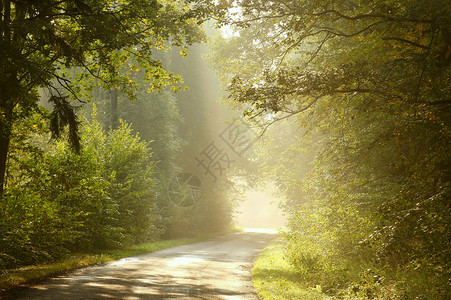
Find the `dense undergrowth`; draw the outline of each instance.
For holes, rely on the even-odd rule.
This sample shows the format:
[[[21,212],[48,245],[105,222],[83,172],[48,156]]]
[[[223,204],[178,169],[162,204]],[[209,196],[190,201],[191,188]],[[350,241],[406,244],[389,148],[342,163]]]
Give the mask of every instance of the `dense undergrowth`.
[[[141,139],[124,120],[118,129],[105,131],[99,122],[94,108],[90,121],[86,118],[80,123],[81,153],[75,153],[66,140],[50,140],[46,123],[42,122],[41,115],[36,114],[14,127],[14,137],[9,158],[8,181],[0,202],[0,275],[8,274],[17,268],[63,260],[76,253],[107,251],[114,249],[132,249],[129,253],[123,250],[109,253],[138,254],[130,246],[163,239],[194,237],[203,233],[224,231],[230,227],[227,210],[224,204],[224,216],[213,219],[190,214],[191,211],[215,210],[207,200],[198,205],[185,208],[176,206],[168,200],[163,183],[169,177],[153,157],[150,143]],[[103,261],[104,257],[88,256],[88,262]],[[69,259],[69,267],[78,265],[73,259]],[[114,258],[115,254],[107,256]]]
[[[106,135],[97,121],[89,122],[84,120],[81,130],[82,151],[76,155],[64,140],[48,144],[39,128],[39,119],[31,120],[28,125],[36,128],[35,135],[28,138],[21,136],[22,127],[17,127],[10,159],[8,185],[0,203],[0,232],[2,244],[0,261],[2,270],[14,267],[43,262],[60,258],[71,252],[76,251],[117,247],[147,241],[158,236],[159,232],[155,226],[158,215],[154,190],[155,181],[153,176],[154,164],[151,160],[151,151],[127,125]]]
[[[290,264],[284,257],[282,243],[276,242],[266,248],[260,253],[255,262],[252,273],[254,286],[262,300],[271,299],[304,299],[308,300],[315,299],[330,299],[327,295],[323,294],[320,285],[310,285],[302,280],[300,274],[293,265]]]
[[[306,0],[298,1],[255,1],[238,1],[242,9],[231,12],[222,21],[234,27],[234,35],[217,39],[212,46],[215,52],[211,60],[224,80],[229,92],[228,101],[244,109],[250,123],[264,127],[265,139],[260,148],[260,167],[257,172],[265,175],[279,187],[284,199],[282,204],[289,219],[283,257],[296,271],[296,277],[302,286],[313,288],[320,286],[323,294],[340,299],[448,299],[451,294],[451,74],[451,2],[444,0],[423,1],[419,0],[335,1]]]

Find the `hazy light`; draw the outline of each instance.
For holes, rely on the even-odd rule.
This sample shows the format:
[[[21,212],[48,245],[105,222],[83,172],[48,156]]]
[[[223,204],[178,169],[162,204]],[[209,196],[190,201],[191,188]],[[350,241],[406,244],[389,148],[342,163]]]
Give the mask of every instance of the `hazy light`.
[[[244,228],[243,232],[251,232],[260,233],[275,234],[279,233],[279,231],[274,229],[260,228]]]
[[[246,228],[265,228],[277,229],[285,227],[286,223],[286,219],[279,205],[280,200],[273,195],[275,189],[272,184],[267,184],[266,188],[262,190],[252,190],[245,192],[245,199],[237,209],[238,212],[235,219],[236,225]]]

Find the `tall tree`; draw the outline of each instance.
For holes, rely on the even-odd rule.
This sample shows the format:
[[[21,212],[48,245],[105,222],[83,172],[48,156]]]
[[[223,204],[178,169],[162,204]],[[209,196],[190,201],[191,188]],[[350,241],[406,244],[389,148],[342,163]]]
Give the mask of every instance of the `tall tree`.
[[[3,190],[5,171],[12,124],[24,118],[29,112],[37,110],[38,96],[37,89],[41,87],[49,89],[54,106],[52,117],[52,128],[57,136],[62,126],[70,124],[73,145],[78,149],[77,124],[68,96],[79,100],[91,87],[95,79],[102,82],[106,89],[116,88],[132,96],[137,83],[128,78],[124,69],[131,71],[139,66],[146,70],[144,76],[150,83],[150,88],[160,88],[165,85],[177,82],[179,77],[166,71],[161,62],[152,56],[154,49],[164,49],[170,45],[185,46],[202,39],[198,24],[204,14],[201,3],[195,0],[162,1],[156,0],[115,0],[21,1],[1,0],[0,6],[0,194]]]
[[[218,60],[217,67],[226,73],[230,70],[227,62],[239,67],[229,86],[230,100],[247,105],[247,115],[268,124],[293,116],[309,133],[314,133],[315,148],[310,146],[305,138],[300,139],[298,153],[301,157],[303,148],[314,148],[310,174],[307,178],[280,178],[290,199],[287,206],[291,217],[289,256],[297,266],[310,266],[309,275],[330,265],[347,272],[349,266],[339,265],[358,252],[367,263],[391,270],[386,276],[416,274],[415,284],[398,277],[398,283],[404,286],[406,299],[422,292],[425,298],[441,298],[448,292],[442,289],[449,277],[444,270],[449,270],[451,233],[450,229],[451,169],[450,145],[451,97],[451,5],[449,1],[436,0],[427,2],[414,0],[394,1],[252,1],[236,1],[237,9],[227,12],[221,23],[238,25],[240,33],[229,38],[217,51],[229,56],[228,60]]]

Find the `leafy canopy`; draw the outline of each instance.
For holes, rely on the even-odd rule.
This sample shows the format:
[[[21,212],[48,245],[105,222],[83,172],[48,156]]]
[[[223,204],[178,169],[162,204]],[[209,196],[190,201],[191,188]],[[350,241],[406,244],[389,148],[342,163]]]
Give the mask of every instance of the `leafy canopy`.
[[[329,294],[336,296],[352,295],[359,298],[404,297],[443,298],[448,291],[443,290],[449,277],[450,247],[450,181],[451,61],[451,5],[449,1],[419,1],[415,0],[393,1],[277,1],[243,0],[233,2],[236,8],[228,11],[221,10],[220,24],[235,25],[236,34],[218,41],[213,48],[224,56],[214,64],[225,80],[232,76],[228,86],[230,101],[241,105],[250,119],[258,120],[266,126],[291,117],[294,121],[292,127],[301,127],[304,133],[285,150],[279,150],[285,155],[275,163],[272,149],[267,151],[265,166],[288,198],[285,206],[290,216],[287,256],[309,282],[322,283]],[[286,166],[302,169],[286,171]]]
[[[181,81],[180,77],[167,71],[159,60],[154,57],[155,52],[166,50],[172,46],[179,46],[184,49],[193,43],[203,40],[203,33],[199,26],[206,13],[201,9],[203,4],[195,0],[178,0],[174,1],[158,0],[80,0],[58,1],[53,0],[33,1],[21,1],[1,0],[0,7],[0,142],[0,194],[3,189],[8,149],[13,122],[21,122],[31,111],[36,111],[39,98],[38,88],[48,88],[54,107],[51,125],[55,138],[66,124],[71,128],[71,141],[75,148],[79,151],[78,129],[76,120],[72,112],[74,108],[68,99],[76,99],[83,102],[83,97],[88,97],[93,86],[101,85],[106,89],[119,89],[133,99],[138,82],[130,77],[131,73],[144,69],[143,76],[150,84],[149,89],[160,89],[166,85],[173,85]]]

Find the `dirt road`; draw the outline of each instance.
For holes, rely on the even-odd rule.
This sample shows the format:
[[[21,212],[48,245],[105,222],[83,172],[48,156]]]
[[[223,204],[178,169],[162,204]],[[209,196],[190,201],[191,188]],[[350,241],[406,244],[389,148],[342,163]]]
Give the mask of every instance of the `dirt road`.
[[[252,286],[250,273],[253,260],[258,252],[272,239],[276,237],[276,233],[272,231],[248,230],[203,242],[171,248],[148,254],[127,258],[97,266],[81,269],[69,274],[50,279],[38,285],[19,290],[7,299],[140,299],[258,299]]]

